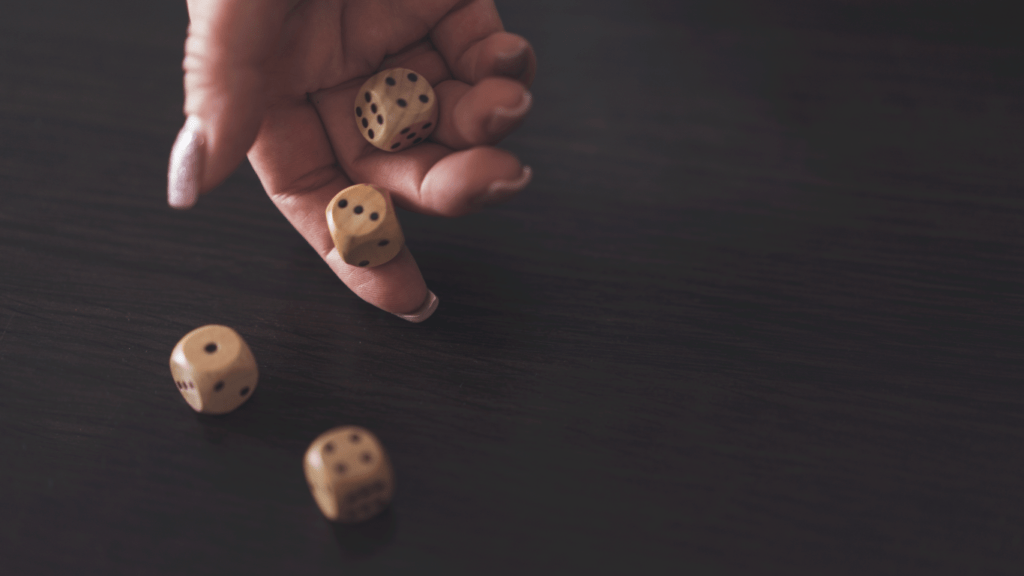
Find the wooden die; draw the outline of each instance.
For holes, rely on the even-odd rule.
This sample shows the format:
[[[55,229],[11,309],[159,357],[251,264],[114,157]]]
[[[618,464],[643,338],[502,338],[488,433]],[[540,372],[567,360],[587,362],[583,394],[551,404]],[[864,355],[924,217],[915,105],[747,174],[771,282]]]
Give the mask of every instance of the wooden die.
[[[429,83],[412,69],[394,68],[379,73],[371,77],[362,85],[354,105],[355,118],[360,132],[365,139],[379,149],[392,152],[403,150],[426,139],[436,127],[438,119],[438,107],[435,94]]]
[[[389,504],[394,492],[394,475],[389,459],[378,439],[366,429],[355,426],[343,426],[328,431],[320,435],[309,447],[304,457],[304,469],[308,484],[319,508],[328,519],[345,523],[361,522],[375,516]]]
[[[371,267],[382,265],[397,256],[404,244],[404,237],[389,195],[386,191],[366,184],[357,184],[343,190],[336,195],[326,209],[326,214],[329,230],[338,251],[344,261],[352,266]]]
[[[257,365],[251,350],[239,334],[229,327],[218,325],[207,325],[189,332],[177,343],[170,356],[170,370],[177,387],[188,404],[197,412],[209,414],[223,414],[235,409],[251,397],[258,380]]]

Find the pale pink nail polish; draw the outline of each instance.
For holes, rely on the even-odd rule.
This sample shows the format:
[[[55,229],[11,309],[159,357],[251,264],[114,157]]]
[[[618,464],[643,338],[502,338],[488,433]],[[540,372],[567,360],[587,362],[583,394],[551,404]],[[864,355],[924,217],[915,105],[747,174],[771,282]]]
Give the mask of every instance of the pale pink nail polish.
[[[512,180],[500,180],[490,184],[484,194],[478,197],[474,202],[477,206],[484,206],[496,203],[506,199],[525,188],[529,184],[532,179],[532,170],[530,166],[524,166],[519,177]]]
[[[172,148],[168,170],[168,204],[172,207],[178,209],[187,209],[193,207],[198,199],[205,141],[200,129],[202,125],[196,116],[190,116],[179,133]]]
[[[408,314],[395,314],[396,316],[413,323],[419,323],[424,321],[432,315],[438,306],[439,300],[433,292],[428,290],[427,298],[421,307],[417,310]]]
[[[504,132],[522,120],[532,107],[532,95],[529,91],[525,91],[519,102],[514,106],[509,108],[499,107],[495,109],[488,121],[487,129],[489,134],[496,135]]]

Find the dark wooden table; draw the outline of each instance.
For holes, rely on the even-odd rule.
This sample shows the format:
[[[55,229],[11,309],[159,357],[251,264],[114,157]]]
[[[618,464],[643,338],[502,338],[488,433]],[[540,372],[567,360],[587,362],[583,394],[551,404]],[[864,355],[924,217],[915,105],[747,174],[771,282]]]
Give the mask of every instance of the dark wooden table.
[[[5,4],[0,22],[0,574],[1020,574],[1024,568],[1024,169],[1024,53],[1009,2],[501,0],[506,27],[533,40],[540,60],[533,116],[506,144],[535,168],[536,180],[520,198],[458,221],[401,214],[407,239],[442,306],[430,321],[414,326],[364,304],[344,287],[274,208],[247,165],[190,213],[173,212],[164,202],[167,153],[182,120],[180,59],[188,14],[180,0],[39,1]],[[362,527],[334,527],[321,517],[305,485],[300,460],[309,441],[330,427],[348,422],[374,429],[393,455],[399,488],[391,511]],[[186,331],[207,323],[230,324],[247,338],[263,377],[252,401],[224,417],[197,416],[184,404],[168,373],[169,350]]]

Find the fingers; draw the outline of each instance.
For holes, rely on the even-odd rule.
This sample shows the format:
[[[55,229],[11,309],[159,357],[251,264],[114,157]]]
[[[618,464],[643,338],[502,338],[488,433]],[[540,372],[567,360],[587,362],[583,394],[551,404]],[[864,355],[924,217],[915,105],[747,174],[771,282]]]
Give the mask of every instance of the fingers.
[[[494,77],[484,79],[474,86],[452,80],[442,82],[434,87],[439,106],[439,124],[430,139],[454,149],[464,149],[478,145],[495,144],[506,136],[522,122],[532,106],[532,95],[516,80]]]
[[[436,307],[436,296],[432,307],[428,305],[432,296],[409,250],[405,247],[391,262],[372,268],[362,268],[346,264],[337,253],[326,223],[325,208],[337,193],[353,183],[339,169],[317,113],[305,100],[277,105],[267,110],[255,143],[249,153],[249,159],[274,203],[342,281],[361,298],[379,308],[415,322],[425,320]]]
[[[393,191],[395,202],[404,208],[435,216],[456,217],[476,211],[485,206],[505,200],[525,188],[532,178],[532,170],[507,151],[492,147],[482,146],[456,152],[437,144],[424,143],[407,150],[393,154],[375,149],[344,164],[345,171],[358,181],[376,183]]]
[[[526,187],[532,179],[532,169],[528,166],[523,166],[517,158],[508,152],[493,147],[477,147],[453,153],[431,166],[423,178],[419,190],[414,193],[410,191],[401,196],[421,211],[444,216],[460,216],[480,209],[485,206],[506,200]]]
[[[532,83],[536,69],[536,57],[530,44],[520,36],[505,32],[492,0],[470,0],[448,14],[438,24],[431,33],[431,40],[441,54],[455,78],[472,85],[489,76],[502,76],[515,79],[527,86]]]
[[[185,112],[187,119],[173,147],[168,172],[168,203],[175,208],[188,208],[195,204],[198,194],[209,190],[225,179],[241,162],[256,136],[268,100],[264,84],[266,63],[275,51],[289,3],[274,0],[189,0],[190,24],[183,65],[185,73]]]
[[[536,57],[533,49],[529,42],[520,36],[505,32],[497,32],[469,46],[463,53],[451,55],[452,60],[446,59],[458,79],[465,78],[468,83],[475,83],[488,76],[500,76],[514,79],[528,87],[532,84],[536,71]]]
[[[503,201],[525,188],[532,178],[532,170],[524,165],[511,153],[494,147],[481,146],[455,152],[436,144],[424,143],[407,150],[392,154],[376,149],[345,164],[345,171],[358,181],[378,184],[392,191],[396,203],[404,208],[434,216],[457,217],[476,211],[487,205]]]

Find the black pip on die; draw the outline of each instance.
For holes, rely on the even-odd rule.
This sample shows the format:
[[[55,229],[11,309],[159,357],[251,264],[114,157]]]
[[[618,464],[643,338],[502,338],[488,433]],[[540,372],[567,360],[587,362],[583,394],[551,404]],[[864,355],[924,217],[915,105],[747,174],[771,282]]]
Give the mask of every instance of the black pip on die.
[[[239,334],[229,327],[218,325],[208,325],[196,329],[185,335],[174,348],[170,360],[170,368],[175,384],[188,404],[197,412],[209,414],[223,414],[235,409],[251,397],[258,381],[258,371],[252,352]]]
[[[379,73],[371,77],[364,83],[357,96],[355,104],[355,116],[358,127],[363,137],[377,148],[387,151],[398,151],[425,140],[437,125],[438,108],[434,91],[428,82],[413,70],[402,68],[393,68]]]

